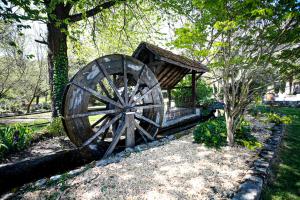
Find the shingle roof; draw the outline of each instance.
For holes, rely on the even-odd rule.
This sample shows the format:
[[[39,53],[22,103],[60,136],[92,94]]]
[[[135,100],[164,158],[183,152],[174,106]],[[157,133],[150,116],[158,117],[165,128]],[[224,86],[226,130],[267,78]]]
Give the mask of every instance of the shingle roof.
[[[208,68],[204,65],[199,62],[195,61],[180,55],[175,54],[168,50],[167,50],[146,42],[141,42],[140,44],[134,52],[132,56],[138,58],[141,51],[145,49],[147,49],[152,52],[155,56],[155,59],[158,60],[164,61],[174,65],[176,65],[180,67],[187,68],[194,70],[198,72],[207,72],[208,70]]]

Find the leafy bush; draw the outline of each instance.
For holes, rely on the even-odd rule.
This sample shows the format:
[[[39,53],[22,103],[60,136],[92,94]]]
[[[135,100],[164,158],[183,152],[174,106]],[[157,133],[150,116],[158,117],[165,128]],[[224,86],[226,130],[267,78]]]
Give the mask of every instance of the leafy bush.
[[[226,140],[227,134],[226,125],[224,117],[218,117],[220,118],[211,119],[203,123],[198,124],[194,132],[194,139],[196,143],[203,143],[207,146],[209,147],[220,148],[221,146],[225,146],[227,144]],[[243,146],[249,149],[254,149],[259,148],[262,146],[257,140],[254,136],[251,135],[251,130],[249,122],[243,120],[237,128],[234,136],[235,138],[236,144]]]
[[[219,148],[220,147],[226,145],[226,124],[224,118],[219,117],[221,118],[211,119],[203,123],[198,124],[194,132],[194,139],[196,143],[204,143],[206,146],[211,147]]]
[[[266,114],[268,122],[275,123],[276,125],[285,124],[287,125],[292,123],[292,118],[289,116],[280,116],[279,114],[273,113],[268,113]]]
[[[237,128],[235,134],[235,139],[236,143],[247,148],[252,150],[257,148],[261,148],[262,146],[263,145],[259,142],[257,140],[251,133],[250,123],[244,120],[242,120],[240,124]]]
[[[19,124],[12,126],[8,126],[4,128],[0,128],[0,161],[6,154],[14,152],[19,151],[25,148],[29,145],[32,138],[32,136],[33,130],[27,127],[20,124]]]
[[[54,118],[52,122],[46,127],[46,133],[47,131],[50,135],[55,136],[60,136],[65,135],[64,127],[63,126],[61,117],[56,117],[58,118]]]

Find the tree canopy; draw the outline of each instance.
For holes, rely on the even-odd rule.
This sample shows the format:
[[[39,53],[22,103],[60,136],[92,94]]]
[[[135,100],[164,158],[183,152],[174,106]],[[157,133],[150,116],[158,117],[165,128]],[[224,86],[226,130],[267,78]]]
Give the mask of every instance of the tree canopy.
[[[185,13],[189,20],[183,27],[176,30],[176,38],[172,44],[179,48],[183,48],[196,59],[206,63],[211,68],[215,78],[221,83],[223,100],[225,104],[225,115],[227,124],[228,142],[233,145],[233,134],[242,117],[246,107],[250,104],[254,97],[261,94],[260,91],[279,77],[279,68],[275,67],[274,63],[283,61],[283,56],[287,54],[293,54],[297,60],[299,56],[296,51],[291,51],[292,47],[299,48],[300,31],[299,33],[300,11],[299,2],[295,1],[260,1],[256,0],[246,1],[228,1],[221,0],[213,1],[199,0],[189,1],[193,8]],[[295,70],[293,65],[289,65],[290,70]],[[282,65],[280,69],[284,69]]]

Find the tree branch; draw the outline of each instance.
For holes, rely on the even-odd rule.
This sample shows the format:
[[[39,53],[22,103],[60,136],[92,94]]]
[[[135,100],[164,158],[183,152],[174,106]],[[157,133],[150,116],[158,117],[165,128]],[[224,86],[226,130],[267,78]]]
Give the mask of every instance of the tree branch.
[[[93,16],[101,12],[106,9],[108,9],[112,7],[118,3],[126,1],[124,0],[113,0],[104,3],[97,6],[92,9],[88,10],[85,14],[81,13],[76,14],[69,16],[70,22],[76,22],[82,20],[84,16],[88,18],[89,17]]]
[[[40,41],[42,40],[39,40],[35,39],[35,42],[42,44],[48,45],[48,43],[44,40]]]

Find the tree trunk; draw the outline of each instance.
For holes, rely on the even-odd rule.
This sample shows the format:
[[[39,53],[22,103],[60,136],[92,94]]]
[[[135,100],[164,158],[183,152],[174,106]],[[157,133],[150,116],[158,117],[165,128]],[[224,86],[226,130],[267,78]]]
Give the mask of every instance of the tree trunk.
[[[36,105],[40,104],[39,103],[39,100],[40,96],[36,96]]]
[[[30,108],[34,99],[34,95],[29,102],[27,106],[26,113],[30,113]]]
[[[293,81],[293,77],[292,75],[289,79],[289,94],[291,95],[293,91],[292,92]]]
[[[195,108],[196,106],[196,74],[195,70],[192,70],[192,107]]]
[[[232,117],[227,113],[229,112],[225,112],[226,125],[227,133],[227,141],[229,146],[233,146],[234,144],[234,122],[233,117]]]
[[[62,22],[62,20],[68,18],[69,10],[65,8],[63,4],[58,4],[52,13],[48,13],[49,23],[47,24],[48,34],[48,61],[50,93],[51,99],[51,103],[52,117],[56,117],[61,114],[63,94],[65,86],[68,82],[68,68],[67,45],[67,35],[66,33],[68,29],[68,25]],[[58,19],[52,19],[50,14],[54,14]],[[59,21],[61,26],[57,27],[57,21]]]

